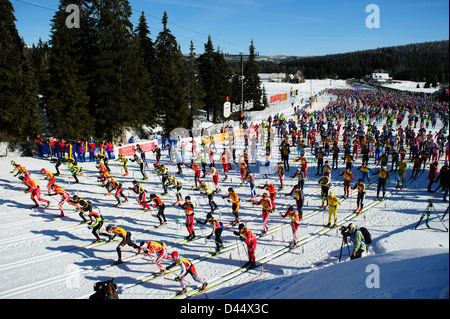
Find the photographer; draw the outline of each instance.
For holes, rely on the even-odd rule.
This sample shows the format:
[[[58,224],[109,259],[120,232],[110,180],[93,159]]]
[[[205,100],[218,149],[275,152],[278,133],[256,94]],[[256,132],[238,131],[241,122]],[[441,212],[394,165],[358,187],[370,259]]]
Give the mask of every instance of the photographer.
[[[360,258],[363,252],[366,251],[366,245],[364,241],[364,237],[359,227],[353,223],[350,223],[347,227],[347,228],[344,226],[340,228],[341,232],[345,239],[346,241],[346,237],[350,237],[353,243],[353,250],[351,256],[350,254],[350,259],[352,260],[358,258]]]
[[[440,182],[440,184],[436,190],[435,191],[435,192],[441,188],[442,188],[444,194],[443,197],[443,202],[447,201],[447,197],[449,192],[449,176],[450,178],[449,170],[449,166],[447,162],[446,161],[443,167],[442,167],[438,176],[437,177],[435,182]]]

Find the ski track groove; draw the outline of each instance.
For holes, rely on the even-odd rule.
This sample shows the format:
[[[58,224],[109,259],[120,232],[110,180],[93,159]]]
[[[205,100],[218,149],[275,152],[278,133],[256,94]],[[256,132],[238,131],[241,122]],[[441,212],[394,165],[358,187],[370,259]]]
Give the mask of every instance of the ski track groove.
[[[48,286],[52,280],[56,284],[67,280],[73,277],[80,275],[84,276],[99,270],[104,270],[110,267],[110,264],[105,266],[101,266],[95,269],[90,269],[82,271],[78,270],[51,278],[34,283],[32,283],[22,286],[25,290],[21,292],[27,292]],[[58,257],[71,253],[76,250],[93,248],[105,244],[105,241],[97,244],[91,245],[88,247],[79,246],[67,251],[62,251],[54,252],[44,255],[33,257],[26,260],[22,260],[3,265],[0,265],[0,271],[10,269],[15,267],[28,265],[34,263]],[[9,298],[21,293],[20,286],[6,291],[0,292],[0,298]],[[174,244],[175,247],[188,243],[183,239]],[[80,224],[67,226],[68,229],[81,225]],[[315,215],[321,211],[317,210],[310,214]],[[254,220],[259,217],[253,217],[246,220]],[[278,226],[267,233],[271,233],[276,229],[280,226]],[[130,214],[141,212],[142,210],[131,212]],[[249,205],[252,202],[244,202],[243,204]],[[124,259],[130,261],[138,258]],[[315,191],[313,194],[319,193],[321,191]],[[226,208],[221,208],[220,210],[228,209],[228,205]],[[229,246],[235,247],[236,243]],[[284,225],[282,229],[286,228],[288,226]],[[312,198],[312,195],[307,197]],[[199,235],[197,239],[201,238]],[[209,253],[205,254],[209,256]],[[295,201],[290,202],[294,203]]]

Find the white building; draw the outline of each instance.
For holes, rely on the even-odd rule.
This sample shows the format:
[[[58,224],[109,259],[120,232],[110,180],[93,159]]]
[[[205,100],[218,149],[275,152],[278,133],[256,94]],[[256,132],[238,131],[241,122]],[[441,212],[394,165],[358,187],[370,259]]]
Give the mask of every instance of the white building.
[[[369,81],[376,83],[391,83],[393,79],[389,75],[388,73],[380,72],[375,72],[369,75]]]
[[[260,73],[259,76],[261,81],[264,82],[285,82],[286,78],[286,74],[284,73],[269,73],[271,74],[264,73]]]

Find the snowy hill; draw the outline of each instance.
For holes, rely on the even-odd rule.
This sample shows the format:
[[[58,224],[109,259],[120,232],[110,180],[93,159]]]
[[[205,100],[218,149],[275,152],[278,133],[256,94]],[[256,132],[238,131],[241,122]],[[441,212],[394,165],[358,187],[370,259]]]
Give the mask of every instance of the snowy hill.
[[[124,177],[120,163],[110,160],[111,173],[125,188],[128,202],[120,207],[113,207],[116,201],[113,195],[105,196],[106,190],[99,186],[97,169],[94,162],[79,163],[85,169],[79,184],[74,184],[66,167],[61,165],[63,174],[55,181],[70,193],[93,201],[94,211],[100,211],[108,221],[104,225],[120,226],[132,232],[132,239],[137,243],[149,240],[166,243],[170,252],[176,250],[182,255],[194,261],[199,277],[209,282],[208,290],[191,298],[202,299],[410,299],[449,299],[449,233],[444,229],[449,227],[448,213],[443,223],[438,219],[448,206],[448,202],[442,202],[442,193],[426,193],[427,171],[410,182],[405,189],[395,192],[395,177],[388,184],[388,198],[381,202],[374,202],[375,188],[369,188],[365,202],[368,209],[361,215],[354,216],[356,196],[345,199],[339,209],[338,220],[341,226],[352,222],[369,229],[373,238],[370,254],[354,261],[349,260],[347,246],[343,246],[341,262],[338,262],[342,240],[339,228],[323,230],[329,213],[318,210],[321,202],[317,183],[316,168],[312,155],[308,154],[310,179],[305,185],[304,219],[297,233],[301,245],[291,250],[286,246],[293,240],[289,221],[280,217],[279,211],[270,215],[268,234],[258,239],[256,258],[262,264],[254,269],[246,270],[240,267],[247,261],[246,249],[233,233],[231,205],[221,198],[229,187],[234,187],[241,199],[240,218],[257,234],[262,230],[261,207],[252,205],[246,201],[250,194],[249,185],[242,185],[237,167],[230,172],[228,180],[220,183],[221,192],[214,197],[220,209],[216,214],[226,227],[222,236],[226,251],[214,257],[209,253],[215,249],[214,238],[206,239],[211,231],[210,225],[194,224],[198,240],[187,242],[183,239],[187,234],[183,211],[172,204],[176,199],[172,190],[162,198],[166,205],[167,227],[155,228],[158,224],[155,210],[145,213],[141,210],[134,194],[128,190],[133,179],[141,179],[141,174],[136,163],[129,163],[130,175]],[[33,205],[29,194],[24,194],[25,187],[12,173],[11,159],[24,165],[41,188],[42,194],[47,193],[47,183],[40,171],[42,167],[54,172],[54,164],[45,159],[19,157],[14,153],[0,159],[0,239],[0,268],[1,274],[0,299],[87,299],[92,292],[94,282],[115,278],[121,299],[170,299],[181,287],[174,279],[179,269],[164,276],[152,278],[157,269],[152,259],[135,253],[131,247],[125,246],[122,250],[124,264],[110,267],[117,258],[117,241],[92,245],[93,236],[71,205],[62,205],[67,217],[57,218],[59,196],[42,196],[52,202],[49,208],[29,209]],[[304,108],[312,91],[314,95],[326,88],[346,88],[345,81],[308,81],[296,85],[264,83],[268,96],[298,89],[300,94],[280,103],[273,103],[268,111],[250,112],[250,121],[257,122],[272,114],[283,113],[290,118],[293,114],[292,105]],[[166,159],[167,151],[163,151],[163,162],[183,184],[183,196],[189,195],[193,198],[196,219],[203,220],[210,209],[207,198],[191,188],[194,180],[192,170],[183,166],[183,174],[176,174],[177,168]],[[149,180],[141,183],[149,193],[161,194],[161,178],[153,173],[154,153],[147,153]],[[293,198],[284,196],[297,181],[291,177],[298,164],[292,162],[290,171],[286,173],[285,182],[290,187],[279,192],[276,201],[278,209],[283,213]],[[274,174],[265,179],[261,165],[253,164],[252,168],[258,187],[269,181],[278,186],[278,177]],[[422,222],[416,231],[414,228],[427,207],[429,198],[434,199],[434,210],[430,214],[429,229]],[[332,178],[333,191],[340,197],[344,192],[337,171],[333,171]],[[320,96],[312,110],[324,108],[332,96]],[[264,148],[258,143],[258,162],[264,163]],[[237,152],[240,157],[244,148],[242,139],[237,139]],[[188,275],[188,286],[195,291],[198,284]],[[379,282],[379,288],[368,288],[367,283],[375,285]],[[162,260],[163,267],[170,264],[171,260]],[[204,179],[213,187],[210,175]],[[217,152],[215,162],[220,163]],[[223,178],[221,164],[218,169]],[[257,189],[259,196],[264,191]],[[436,130],[443,126],[440,122]]]

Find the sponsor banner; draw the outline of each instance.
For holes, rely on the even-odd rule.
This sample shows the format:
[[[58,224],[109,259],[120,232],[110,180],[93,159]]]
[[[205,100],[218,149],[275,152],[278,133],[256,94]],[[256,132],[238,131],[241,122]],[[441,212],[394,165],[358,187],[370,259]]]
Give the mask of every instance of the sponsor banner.
[[[133,156],[136,152],[136,146],[139,145],[146,153],[154,150],[155,148],[155,141],[150,142],[138,143],[129,144],[119,147],[115,147],[115,151],[116,159],[120,153],[121,154],[126,157],[131,156]]]

